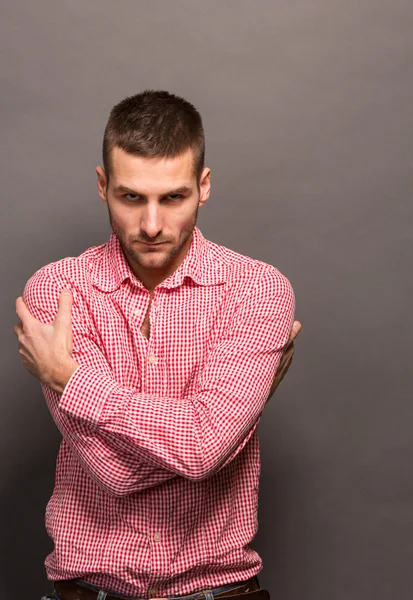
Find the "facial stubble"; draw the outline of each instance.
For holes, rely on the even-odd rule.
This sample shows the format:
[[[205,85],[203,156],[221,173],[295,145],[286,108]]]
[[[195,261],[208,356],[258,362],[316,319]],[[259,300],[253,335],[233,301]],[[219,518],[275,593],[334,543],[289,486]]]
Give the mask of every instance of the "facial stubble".
[[[138,235],[135,236],[129,241],[121,230],[117,226],[114,220],[108,204],[107,205],[110,223],[113,233],[115,234],[119,241],[123,251],[130,260],[138,266],[145,268],[161,269],[166,267],[180,252],[185,245],[192,234],[197,222],[199,207],[198,205],[191,221],[181,232],[178,242],[169,249],[161,263],[156,264],[156,266],[149,265],[141,260],[142,252],[137,251],[133,243],[139,241],[166,241],[164,242],[171,241],[162,239],[156,240],[152,240],[146,236]]]

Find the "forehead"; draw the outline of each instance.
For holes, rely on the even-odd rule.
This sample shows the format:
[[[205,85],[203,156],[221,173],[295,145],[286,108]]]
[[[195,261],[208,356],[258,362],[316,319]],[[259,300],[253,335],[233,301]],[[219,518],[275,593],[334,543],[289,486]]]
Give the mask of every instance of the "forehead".
[[[118,147],[114,147],[111,153],[111,173],[109,183],[111,187],[122,185],[139,191],[143,193],[161,193],[170,189],[192,185],[195,181],[193,151],[189,149],[183,153],[174,157],[148,157],[136,156],[126,152]]]

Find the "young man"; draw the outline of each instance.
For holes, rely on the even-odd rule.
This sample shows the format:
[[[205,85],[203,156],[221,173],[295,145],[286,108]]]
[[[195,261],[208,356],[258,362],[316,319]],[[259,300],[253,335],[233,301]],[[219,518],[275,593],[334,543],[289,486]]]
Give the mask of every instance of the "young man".
[[[112,109],[104,134],[103,167],[97,167],[98,192],[109,213],[113,234],[105,245],[90,248],[78,257],[67,258],[43,267],[32,276],[15,305],[20,321],[15,327],[23,364],[41,382],[48,407],[63,437],[57,461],[55,489],[46,509],[46,526],[55,548],[46,559],[47,576],[55,583],[52,597],[64,600],[91,599],[177,597],[199,592],[199,597],[249,596],[254,600],[264,596],[255,577],[262,567],[260,556],[249,546],[257,530],[257,497],[260,465],[257,426],[267,400],[289,367],[300,323],[294,323],[294,295],[288,280],[276,268],[207,241],[196,226],[197,213],[210,194],[210,170],[204,167],[204,134],[200,115],[190,103],[166,92],[148,91],[125,99]]]

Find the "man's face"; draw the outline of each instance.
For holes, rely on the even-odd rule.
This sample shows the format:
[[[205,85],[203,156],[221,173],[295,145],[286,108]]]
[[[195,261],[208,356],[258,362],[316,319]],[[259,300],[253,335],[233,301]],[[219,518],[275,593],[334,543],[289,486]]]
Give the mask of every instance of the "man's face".
[[[210,189],[209,169],[204,169],[199,185],[194,172],[192,149],[172,158],[146,158],[133,155],[115,146],[111,154],[111,171],[108,183],[102,167],[97,168],[99,194],[108,207],[112,229],[118,238],[135,274],[144,276],[149,271],[156,270],[166,276],[173,272],[183,259],[189,247],[196,222],[198,208],[204,204],[208,198]]]

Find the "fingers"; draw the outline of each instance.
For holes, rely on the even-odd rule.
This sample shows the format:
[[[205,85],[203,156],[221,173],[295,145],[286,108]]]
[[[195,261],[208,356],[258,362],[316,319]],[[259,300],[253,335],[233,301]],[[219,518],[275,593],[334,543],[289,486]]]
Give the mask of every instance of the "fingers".
[[[278,370],[278,378],[277,385],[282,381],[289,369],[292,363],[293,358],[292,353],[283,364],[281,368],[281,369]]]
[[[294,345],[294,340],[300,332],[302,326],[299,321],[294,321],[290,334],[290,338],[282,354],[280,362],[274,379],[272,384],[268,398],[270,398],[273,394],[283,379],[290,368],[295,350]]]
[[[73,301],[72,292],[68,289],[63,289],[60,294],[58,304],[58,313],[54,322],[66,326],[71,324],[71,313]]]
[[[293,356],[295,349],[294,342],[292,341],[291,340],[283,353],[280,363],[280,366],[285,364],[289,358]]]
[[[19,344],[18,347],[18,351],[21,357],[21,361],[24,366],[26,366],[27,362],[26,351],[23,344],[23,337],[22,337],[24,334],[23,325],[21,321],[19,321],[14,327],[14,331],[18,340]]]
[[[299,334],[302,327],[301,323],[298,321],[294,321],[290,335],[290,340],[293,341],[298,335]]]
[[[290,358],[284,366],[279,381],[280,384],[282,380],[283,380],[289,369],[292,363],[292,357],[290,357]]]
[[[289,369],[291,365],[293,360],[293,356],[291,355],[288,359],[284,366],[282,376],[283,378]]]
[[[23,331],[23,327],[21,321],[19,321],[14,327],[14,331],[18,339],[24,332]]]
[[[34,317],[32,316],[26,306],[22,297],[17,297],[15,305],[16,309],[16,313],[23,325],[27,325],[26,326],[30,324],[30,322],[35,321]]]
[[[286,349],[287,349],[298,335],[299,334],[302,327],[301,323],[298,321],[294,321],[290,334],[289,340],[287,344]]]
[[[285,348],[281,361],[281,366],[294,354],[294,341],[300,332],[302,327],[301,323],[298,321],[294,321],[290,334],[289,340]]]
[[[301,322],[296,320],[297,321],[294,321],[292,328],[293,333],[294,331],[294,337],[297,337],[298,333],[299,334],[302,327],[302,326]]]

